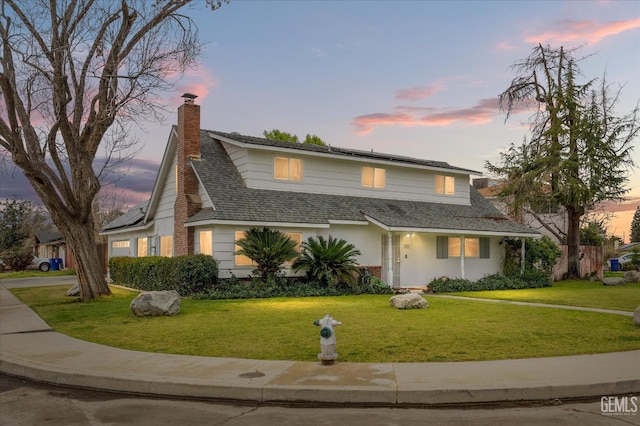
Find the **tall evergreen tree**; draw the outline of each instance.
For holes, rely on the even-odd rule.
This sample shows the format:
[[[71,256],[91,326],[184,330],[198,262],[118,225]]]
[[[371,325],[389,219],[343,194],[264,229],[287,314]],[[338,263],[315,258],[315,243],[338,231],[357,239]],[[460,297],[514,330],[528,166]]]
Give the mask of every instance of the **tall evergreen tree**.
[[[580,277],[579,263],[580,229],[581,218],[591,206],[605,200],[621,200],[628,191],[625,185],[628,169],[634,165],[632,157],[633,143],[639,132],[638,107],[626,115],[616,117],[614,108],[620,92],[612,93],[604,78],[599,85],[595,79],[579,84],[577,80],[580,70],[572,51],[538,45],[529,57],[513,66],[518,75],[499,97],[500,106],[509,119],[511,114],[536,104],[537,108],[530,124],[529,135],[521,145],[513,145],[501,155],[501,165],[485,163],[489,171],[506,179],[507,183],[500,194],[509,203],[512,210],[531,204],[561,206],[567,215],[568,277]]]
[[[631,223],[630,236],[630,241],[633,242],[640,242],[640,207],[639,205],[636,209],[634,216]]]

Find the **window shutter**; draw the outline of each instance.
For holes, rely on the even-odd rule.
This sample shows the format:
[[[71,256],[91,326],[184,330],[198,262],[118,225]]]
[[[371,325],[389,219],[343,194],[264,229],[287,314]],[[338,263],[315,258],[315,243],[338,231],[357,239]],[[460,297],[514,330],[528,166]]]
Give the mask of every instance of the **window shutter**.
[[[447,259],[448,257],[448,237],[446,236],[437,236],[437,259]]]
[[[483,259],[487,259],[490,258],[490,239],[491,238],[483,237],[479,239],[480,250],[479,257]]]

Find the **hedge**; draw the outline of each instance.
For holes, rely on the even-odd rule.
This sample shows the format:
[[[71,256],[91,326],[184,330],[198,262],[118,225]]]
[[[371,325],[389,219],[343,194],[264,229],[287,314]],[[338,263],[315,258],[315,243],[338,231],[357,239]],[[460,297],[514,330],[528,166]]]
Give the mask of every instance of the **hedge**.
[[[472,291],[497,290],[533,288],[548,287],[552,286],[552,278],[547,274],[541,271],[535,270],[526,270],[521,274],[515,273],[507,276],[498,274],[487,276],[475,282],[466,279],[442,277],[432,280],[429,284],[429,288],[436,293]]]
[[[198,254],[176,257],[143,257],[139,258],[123,257],[110,258],[109,265],[110,276],[113,283],[145,291],[176,290],[182,296],[192,296],[198,299],[237,299],[283,297],[333,296],[349,294],[390,294],[394,291],[383,282],[375,277],[365,274],[360,275],[357,286],[340,285],[328,287],[300,278],[275,277],[265,281],[259,278],[254,278],[249,281],[242,281],[234,277],[222,280],[218,279],[218,263],[210,256]]]
[[[356,286],[342,284],[334,286],[328,286],[312,281],[308,281],[303,277],[297,278],[275,277],[265,281],[259,278],[254,278],[248,282],[239,280],[235,277],[222,280],[216,286],[205,293],[196,295],[195,298],[204,299],[250,299],[280,297],[306,297],[352,295],[365,294],[392,294],[393,290],[382,281],[374,277],[361,275]]]
[[[215,286],[218,282],[218,264],[212,256],[199,254],[175,257],[161,257],[157,256],[133,258],[129,257],[114,257],[109,260],[109,267],[110,277],[113,283],[145,291],[152,291],[175,290],[183,297],[206,292]]]

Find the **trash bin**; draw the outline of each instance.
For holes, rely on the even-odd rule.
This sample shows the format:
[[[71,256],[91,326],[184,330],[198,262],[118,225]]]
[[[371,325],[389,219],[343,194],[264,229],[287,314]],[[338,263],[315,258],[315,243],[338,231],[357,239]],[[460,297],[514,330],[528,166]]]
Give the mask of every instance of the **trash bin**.
[[[50,261],[51,270],[53,271],[60,270],[61,268],[62,263],[62,259],[58,258],[51,258]]]
[[[620,269],[619,259],[615,258],[614,258],[610,260],[611,267],[611,271],[619,271]]]

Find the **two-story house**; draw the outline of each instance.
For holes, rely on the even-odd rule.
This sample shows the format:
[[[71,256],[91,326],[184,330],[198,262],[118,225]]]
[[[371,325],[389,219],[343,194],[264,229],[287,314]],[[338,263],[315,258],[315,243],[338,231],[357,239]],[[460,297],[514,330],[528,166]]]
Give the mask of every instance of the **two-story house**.
[[[221,277],[236,276],[245,278],[253,269],[250,259],[234,254],[237,242],[250,227],[266,227],[281,230],[299,243],[312,236],[329,235],[345,239],[361,251],[358,262],[395,287],[423,286],[435,277],[445,276],[475,279],[501,271],[504,253],[500,241],[506,237],[540,237],[535,230],[509,220],[470,185],[470,175],[479,173],[442,162],[334,147],[286,142],[200,129],[200,106],[187,98],[178,111],[178,125],[172,128],[150,200],[139,205],[105,227],[102,233],[108,236],[109,256],[174,256],[195,253],[210,254],[218,261]]]

